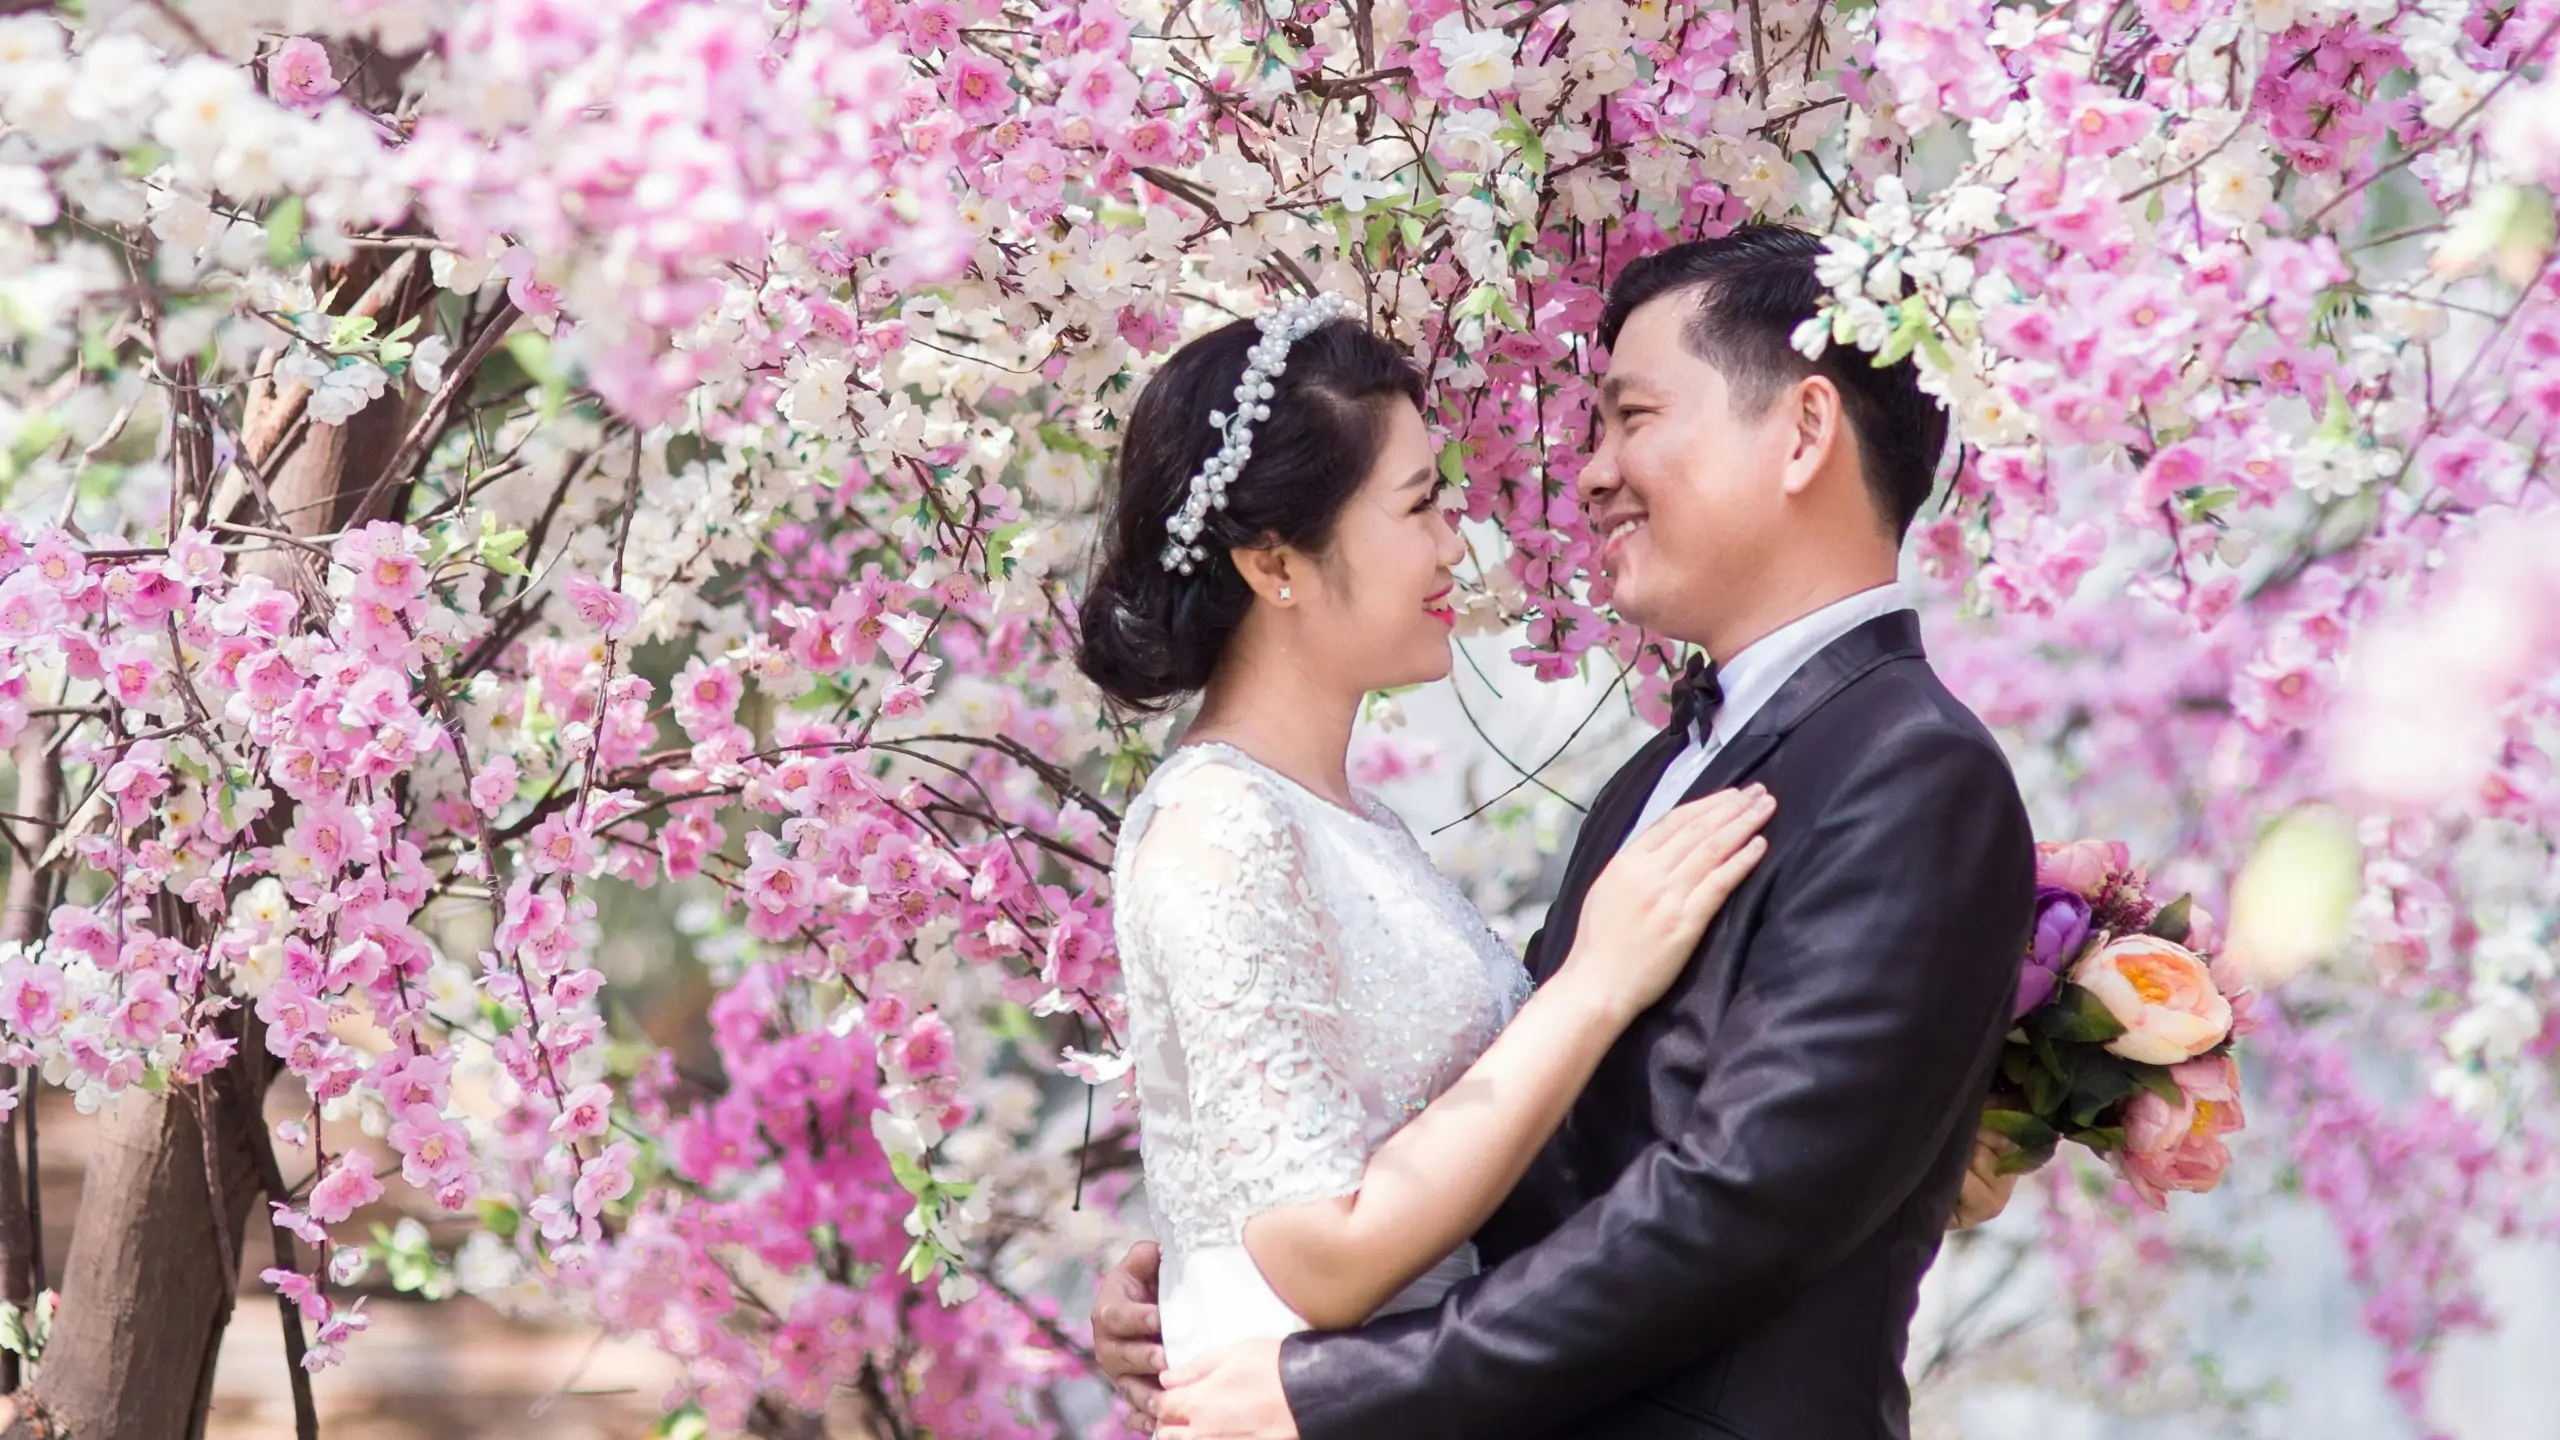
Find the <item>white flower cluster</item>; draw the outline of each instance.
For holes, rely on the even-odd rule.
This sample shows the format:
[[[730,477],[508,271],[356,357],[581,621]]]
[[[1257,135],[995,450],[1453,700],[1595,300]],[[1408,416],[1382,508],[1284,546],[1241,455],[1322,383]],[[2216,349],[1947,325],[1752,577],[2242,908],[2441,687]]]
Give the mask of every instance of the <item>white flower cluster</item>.
[[[2544,1029],[2545,1017],[2538,996],[2548,990],[2560,968],[2537,915],[2524,910],[2485,930],[2471,957],[2472,980],[2465,1009],[2443,1028],[2441,1039],[2446,1058],[2429,1077],[2431,1090],[2463,1112],[2477,1116],[2494,1114],[2505,1096],[2503,1083],[2530,1079],[2517,1073],[2529,1047]]]
[[[1351,303],[1339,294],[1325,293],[1293,300],[1256,321],[1260,337],[1248,353],[1248,362],[1234,394],[1234,412],[1211,412],[1210,423],[1224,438],[1220,449],[1191,480],[1184,505],[1168,523],[1169,542],[1161,557],[1164,567],[1188,575],[1207,552],[1196,543],[1209,511],[1223,506],[1226,488],[1250,459],[1253,423],[1269,417],[1269,407],[1291,346],[1323,326],[1353,313]]]

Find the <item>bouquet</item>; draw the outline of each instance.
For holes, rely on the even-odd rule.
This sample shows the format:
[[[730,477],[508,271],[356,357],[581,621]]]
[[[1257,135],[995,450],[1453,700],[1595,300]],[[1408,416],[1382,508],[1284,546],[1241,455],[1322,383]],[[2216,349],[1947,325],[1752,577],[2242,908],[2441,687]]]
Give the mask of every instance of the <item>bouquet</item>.
[[[2165,1209],[2168,1192],[2213,1190],[2230,1162],[2223,1138],[2245,1124],[2232,1042],[2253,1028],[2250,996],[2232,967],[2216,962],[2213,919],[2186,895],[2160,904],[2121,842],[2038,844],[2035,924],[2022,965],[2012,1030],[2003,1049],[1983,1124],[2018,1147],[2001,1167],[2010,1173],[2038,1168],[2066,1138],[2097,1152],[2151,1208]]]

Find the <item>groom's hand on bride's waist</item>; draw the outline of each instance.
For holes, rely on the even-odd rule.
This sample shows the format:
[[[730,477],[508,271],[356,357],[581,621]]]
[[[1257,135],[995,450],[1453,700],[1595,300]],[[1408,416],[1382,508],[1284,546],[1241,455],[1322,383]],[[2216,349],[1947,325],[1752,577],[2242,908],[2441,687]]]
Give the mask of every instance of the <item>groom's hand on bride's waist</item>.
[[[1157,1300],[1159,1248],[1151,1242],[1140,1242],[1099,1279],[1091,1312],[1096,1360],[1134,1413],[1134,1426],[1142,1433],[1153,1432],[1162,1394],[1159,1378],[1166,1365]]]
[[[1159,1440],[1301,1440],[1280,1377],[1280,1342],[1272,1338],[1239,1341],[1164,1374],[1166,1389],[1157,1407]]]

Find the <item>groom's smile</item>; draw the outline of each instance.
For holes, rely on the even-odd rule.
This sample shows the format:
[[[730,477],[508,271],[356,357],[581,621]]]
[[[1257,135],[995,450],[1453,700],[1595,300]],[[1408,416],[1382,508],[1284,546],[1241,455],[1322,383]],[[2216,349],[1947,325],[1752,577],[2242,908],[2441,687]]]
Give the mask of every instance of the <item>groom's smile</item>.
[[[1758,427],[1730,424],[1723,377],[1684,343],[1683,332],[1694,314],[1696,296],[1683,292],[1662,297],[1635,310],[1618,336],[1600,386],[1601,440],[1577,483],[1599,546],[1598,565],[1610,578],[1612,605],[1629,619],[1672,638],[1700,642],[1709,639],[1721,610],[1718,594],[1747,582],[1754,558],[1749,543],[1761,523],[1771,485],[1750,485],[1764,467],[1753,463]]]
[[[1622,617],[1665,639],[1696,644],[1721,661],[1796,617],[1835,599],[1844,559],[1855,556],[1863,573],[1893,574],[1897,536],[1861,472],[1861,440],[1852,435],[1840,380],[1818,370],[1782,341],[1752,329],[1756,291],[1733,297],[1730,317],[1710,304],[1721,292],[1695,285],[1654,294],[1633,304],[1613,334],[1599,391],[1600,440],[1576,483],[1599,548],[1596,567],[1608,576],[1607,601]],[[1923,426],[1905,425],[1916,453]],[[1875,413],[1877,402],[1859,392],[1859,403]],[[1921,472],[1934,472],[1934,457],[1918,462]]]
[[[1602,559],[1604,569],[1613,566],[1616,555],[1626,540],[1640,530],[1645,523],[1641,514],[1623,518],[1603,521],[1604,537]]]

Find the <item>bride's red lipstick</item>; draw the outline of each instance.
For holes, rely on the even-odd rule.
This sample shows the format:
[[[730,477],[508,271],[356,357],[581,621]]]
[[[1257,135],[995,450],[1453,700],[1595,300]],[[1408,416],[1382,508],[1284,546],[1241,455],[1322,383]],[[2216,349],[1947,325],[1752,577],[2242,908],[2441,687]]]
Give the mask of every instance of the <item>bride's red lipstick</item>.
[[[1455,588],[1453,583],[1424,601],[1424,610],[1445,625],[1454,628],[1455,620],[1454,606],[1447,603]]]

